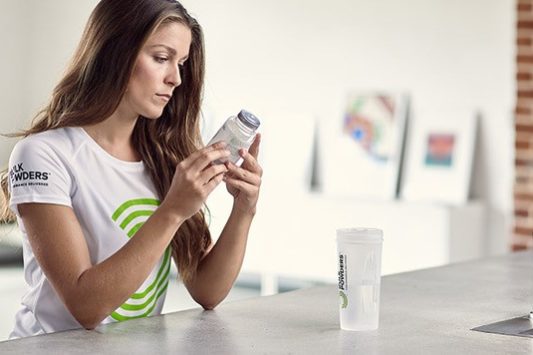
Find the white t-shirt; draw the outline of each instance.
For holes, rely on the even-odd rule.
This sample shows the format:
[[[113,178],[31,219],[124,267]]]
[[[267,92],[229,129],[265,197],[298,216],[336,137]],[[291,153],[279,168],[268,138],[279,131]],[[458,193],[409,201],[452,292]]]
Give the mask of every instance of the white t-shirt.
[[[22,307],[16,315],[15,326],[10,338],[23,337],[81,327],[65,306],[37,263],[28,240],[24,225],[18,213],[17,204],[30,202],[59,204],[71,207],[79,220],[89,251],[92,264],[100,263],[119,250],[140,227],[159,205],[156,191],[142,162],[126,162],[113,157],[101,147],[80,127],[56,129],[26,137],[16,144],[9,161],[9,189],[11,194],[10,207],[16,214],[23,238],[24,274],[29,288],[22,300]],[[141,286],[126,302],[103,321],[104,323],[161,314],[168,284],[170,267],[170,248],[168,248],[150,275]]]

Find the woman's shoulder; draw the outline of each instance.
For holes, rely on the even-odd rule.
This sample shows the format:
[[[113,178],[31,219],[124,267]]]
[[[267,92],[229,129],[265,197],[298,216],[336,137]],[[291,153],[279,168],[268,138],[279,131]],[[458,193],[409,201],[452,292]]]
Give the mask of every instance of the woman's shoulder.
[[[84,141],[83,136],[74,128],[59,128],[28,135],[17,142],[12,151],[9,160],[9,167],[22,164],[26,166],[60,166],[67,170],[76,162],[76,155]]]
[[[13,150],[13,153],[27,153],[25,154],[51,153],[70,158],[78,148],[82,141],[76,133],[76,128],[64,127],[28,135],[17,142]]]

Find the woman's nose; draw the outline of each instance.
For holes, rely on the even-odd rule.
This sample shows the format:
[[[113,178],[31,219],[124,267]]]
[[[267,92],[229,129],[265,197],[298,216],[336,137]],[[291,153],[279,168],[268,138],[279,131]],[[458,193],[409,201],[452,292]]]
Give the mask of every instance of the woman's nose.
[[[166,83],[175,87],[179,86],[181,83],[181,75],[180,71],[179,66],[176,66],[171,69],[166,78]]]

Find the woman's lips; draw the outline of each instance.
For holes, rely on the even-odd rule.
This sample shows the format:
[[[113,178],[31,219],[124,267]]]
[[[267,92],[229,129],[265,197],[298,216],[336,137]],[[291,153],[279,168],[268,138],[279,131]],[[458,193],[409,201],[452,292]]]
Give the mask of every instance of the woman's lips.
[[[164,94],[156,94],[156,96],[160,97],[162,99],[166,102],[168,102],[170,100],[171,96],[172,95]]]

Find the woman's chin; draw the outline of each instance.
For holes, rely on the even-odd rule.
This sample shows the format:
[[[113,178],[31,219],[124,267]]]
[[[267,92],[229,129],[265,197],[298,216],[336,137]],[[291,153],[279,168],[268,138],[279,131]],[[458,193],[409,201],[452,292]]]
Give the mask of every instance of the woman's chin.
[[[159,118],[162,116],[163,110],[161,110],[156,112],[154,111],[150,112],[146,112],[141,115],[144,117],[144,118],[154,120]]]

